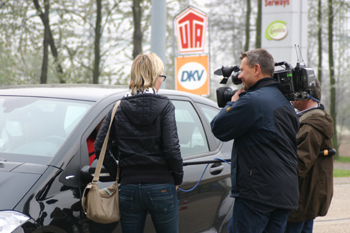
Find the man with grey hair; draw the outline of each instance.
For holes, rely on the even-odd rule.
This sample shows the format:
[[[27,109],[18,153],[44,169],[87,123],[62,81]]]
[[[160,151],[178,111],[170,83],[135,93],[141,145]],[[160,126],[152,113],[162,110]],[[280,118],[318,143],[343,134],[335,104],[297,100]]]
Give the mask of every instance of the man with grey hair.
[[[280,85],[274,77],[274,58],[265,49],[255,49],[241,54],[240,74],[238,78],[242,80],[243,88],[237,91],[226,105],[211,122],[211,128],[214,135],[222,141],[228,141],[234,139],[231,158],[231,179],[232,183],[231,196],[235,198],[233,213],[231,232],[241,232],[248,233],[263,232],[284,233],[290,211],[298,207],[298,189],[296,147],[296,135],[299,129],[299,122],[293,107],[280,90]]]
[[[333,122],[332,118],[325,110],[324,106],[318,102],[321,100],[321,89],[319,81],[316,79],[316,85],[311,91],[311,96],[305,100],[292,101],[291,103],[297,110],[301,126],[297,136],[298,181],[299,185],[299,196],[298,209],[291,212],[288,221],[286,231],[288,233],[311,233],[313,229],[313,225],[314,219],[318,216],[322,216],[326,215],[330,205],[333,193],[333,158],[325,153],[321,156],[318,152],[332,148],[332,144],[331,140],[333,136]]]

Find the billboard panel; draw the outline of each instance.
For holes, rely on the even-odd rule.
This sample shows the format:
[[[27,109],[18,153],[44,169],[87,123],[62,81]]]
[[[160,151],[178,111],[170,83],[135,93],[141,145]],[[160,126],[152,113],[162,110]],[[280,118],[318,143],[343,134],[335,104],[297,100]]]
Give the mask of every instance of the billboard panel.
[[[294,66],[297,61],[297,54],[295,49],[295,45],[299,45],[304,59],[307,57],[307,42],[308,44],[307,33],[308,21],[307,16],[308,8],[307,1],[297,0],[282,0],[280,1],[266,0],[262,2],[262,30],[261,35],[262,43],[262,47],[268,50],[274,58],[276,62],[286,61]]]

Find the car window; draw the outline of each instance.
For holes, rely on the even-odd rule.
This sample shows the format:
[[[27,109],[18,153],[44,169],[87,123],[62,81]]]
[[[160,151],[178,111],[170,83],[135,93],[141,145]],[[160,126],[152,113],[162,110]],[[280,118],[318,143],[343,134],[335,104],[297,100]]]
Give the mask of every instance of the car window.
[[[91,106],[90,102],[46,98],[28,97],[0,97],[0,153],[18,154],[42,156],[53,157],[71,132]]]
[[[219,112],[220,110],[206,105],[200,104],[197,105],[200,107],[204,114],[206,119],[208,121],[209,125],[210,123],[213,119]],[[220,140],[219,140],[214,136],[217,146],[218,145],[220,144]]]
[[[172,101],[175,106],[175,115],[178,132],[179,142],[180,142],[180,146],[182,157],[186,157],[186,156],[208,152],[209,150],[207,139],[200,119],[197,113],[190,102],[184,101]]]
[[[88,106],[80,105],[71,105],[67,107],[66,113],[64,119],[64,124],[63,126],[66,133],[66,134],[70,134],[70,133],[74,128],[86,112],[88,108],[86,107]]]

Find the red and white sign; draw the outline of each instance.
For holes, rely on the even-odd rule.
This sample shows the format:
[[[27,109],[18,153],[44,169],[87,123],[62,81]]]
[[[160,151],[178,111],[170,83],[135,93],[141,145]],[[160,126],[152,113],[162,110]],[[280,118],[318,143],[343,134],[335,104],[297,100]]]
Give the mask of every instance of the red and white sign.
[[[265,0],[265,7],[268,6],[281,6],[285,7],[285,6],[290,4],[289,1],[290,0]]]
[[[181,53],[204,52],[207,22],[207,15],[193,8],[188,8],[177,16],[175,19],[175,25],[177,37],[177,41],[179,50],[179,53]]]

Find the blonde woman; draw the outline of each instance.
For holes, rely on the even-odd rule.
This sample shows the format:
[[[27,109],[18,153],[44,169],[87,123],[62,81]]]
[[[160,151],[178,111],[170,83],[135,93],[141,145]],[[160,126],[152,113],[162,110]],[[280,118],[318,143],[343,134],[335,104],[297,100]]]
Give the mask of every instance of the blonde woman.
[[[158,95],[158,90],[166,77],[163,73],[164,67],[160,58],[154,53],[138,55],[131,66],[131,77],[129,83],[129,93],[123,97],[117,111],[111,130],[110,141],[115,141],[119,151],[120,177],[120,195],[121,225],[123,233],[143,232],[147,213],[150,213],[156,232],[178,233],[178,203],[176,189],[182,182],[183,176],[183,167],[175,119],[175,107],[166,96]],[[109,125],[111,114],[111,110],[103,123],[95,143],[95,152],[98,157]]]

